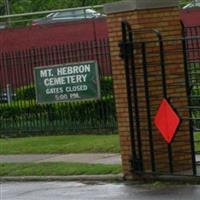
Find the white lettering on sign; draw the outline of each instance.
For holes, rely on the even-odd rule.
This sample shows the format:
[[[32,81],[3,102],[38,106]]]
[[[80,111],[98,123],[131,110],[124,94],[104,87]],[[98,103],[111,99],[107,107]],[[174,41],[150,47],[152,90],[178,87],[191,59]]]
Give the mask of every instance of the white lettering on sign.
[[[70,95],[70,99],[80,99],[79,93],[71,93],[73,94],[68,94]]]
[[[100,92],[98,68],[96,61],[87,61],[89,62],[69,63],[57,64],[49,66],[34,67],[34,78],[36,82],[36,93],[37,91],[36,97],[37,103],[49,103],[69,101],[76,101],[88,99],[89,100],[100,98]]]
[[[57,75],[59,76],[63,76],[75,74],[87,73],[91,71],[91,69],[90,64],[86,64],[84,65],[78,65],[65,67],[59,68],[57,70]]]
[[[40,75],[41,79],[43,77],[52,77],[53,76],[52,71],[52,69],[44,69],[46,70],[42,70],[40,71]]]
[[[88,87],[87,85],[80,85],[76,86],[72,86],[66,87],[65,91],[66,89],[66,92],[76,92],[83,91],[87,91]]]
[[[87,74],[83,74],[79,75],[65,76],[61,77],[49,78],[44,79],[44,84],[46,87],[51,86],[63,85],[68,84],[82,83],[86,82],[87,76]]]
[[[66,94],[63,94],[59,95],[55,95],[55,99],[59,101],[63,101],[68,99],[68,95]]]
[[[46,90],[46,94],[58,94],[63,93],[63,88],[62,87],[60,88],[47,88]]]

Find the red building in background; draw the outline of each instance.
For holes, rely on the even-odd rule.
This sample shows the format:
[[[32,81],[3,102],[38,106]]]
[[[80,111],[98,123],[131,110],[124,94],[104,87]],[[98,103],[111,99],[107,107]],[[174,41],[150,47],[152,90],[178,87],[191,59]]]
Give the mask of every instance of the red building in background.
[[[185,26],[185,27],[200,26],[200,8],[188,8],[190,9],[185,9],[181,10],[181,19]]]
[[[46,66],[50,65],[91,60],[97,60],[102,76],[106,76],[111,74],[110,56],[109,55],[108,35],[105,16],[100,18],[92,19],[69,22],[34,26],[21,28],[9,29],[0,30],[0,90],[5,90],[8,84],[11,86],[13,91],[18,88],[25,85],[29,85],[33,83],[33,68],[37,66]]]
[[[108,36],[105,16],[104,17],[91,20],[85,20],[70,22],[60,23],[54,24],[40,25],[29,27],[10,29],[4,29],[0,31],[0,52],[5,52],[28,49],[32,48],[45,47],[49,46],[69,43],[73,43],[85,41],[90,41],[96,39],[104,38]]]
[[[101,18],[53,24],[39,25],[30,27],[0,30],[0,88],[5,89],[9,83],[15,89],[23,85],[27,85],[33,83],[33,68],[36,66],[42,66],[65,63],[68,62],[75,62],[87,60],[97,60],[101,71],[103,75],[111,75],[111,67],[109,53],[109,46],[106,40],[108,36],[106,17]],[[200,35],[200,8],[182,9],[180,19],[183,23],[185,27],[195,27],[194,30],[190,28],[186,29],[187,36],[193,36]],[[199,58],[199,54],[194,53],[190,55],[190,59]],[[188,48],[193,48],[199,44],[198,43],[192,44],[188,43]],[[81,44],[81,49],[79,48],[79,44]],[[94,42],[96,39],[97,43]]]
[[[6,52],[15,51],[33,48],[44,47],[66,43],[73,43],[85,41],[90,41],[95,39],[106,38],[108,35],[106,21],[106,17],[101,17],[103,18],[99,18],[91,20],[84,20],[71,22],[59,23],[55,24],[39,25],[30,27],[11,29],[4,29],[0,31],[0,52]],[[181,19],[186,27],[196,26],[200,26],[200,8],[191,8],[187,9],[181,10]]]

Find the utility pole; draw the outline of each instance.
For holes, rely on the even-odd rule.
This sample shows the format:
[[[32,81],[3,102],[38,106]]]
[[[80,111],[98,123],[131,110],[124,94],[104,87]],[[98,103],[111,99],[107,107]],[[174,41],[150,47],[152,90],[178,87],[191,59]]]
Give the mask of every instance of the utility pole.
[[[10,7],[9,0],[4,0],[5,10],[5,15],[10,15]]]
[[[84,7],[86,3],[86,0],[82,0],[82,5],[80,5]]]
[[[4,0],[5,11],[5,15],[10,15],[10,7],[9,0]],[[7,18],[7,23],[9,27],[10,24],[10,18]]]

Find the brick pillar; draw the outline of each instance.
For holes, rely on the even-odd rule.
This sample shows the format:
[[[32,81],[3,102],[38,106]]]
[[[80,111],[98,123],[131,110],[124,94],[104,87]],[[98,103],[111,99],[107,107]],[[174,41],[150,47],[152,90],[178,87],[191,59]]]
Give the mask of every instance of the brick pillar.
[[[177,5],[178,5],[177,0],[128,0],[130,1],[125,1],[108,4],[105,5],[105,9],[107,16],[107,22],[109,34],[110,45],[112,60],[113,75],[116,104],[118,123],[118,127],[120,138],[122,161],[124,175],[126,178],[130,178],[134,175],[131,169],[130,159],[132,158],[131,147],[129,120],[126,83],[124,61],[119,57],[120,53],[119,44],[122,36],[121,29],[121,21],[126,20],[130,23],[133,29],[155,29],[159,30],[163,37],[163,39],[181,38],[180,12]],[[172,145],[174,153],[174,171],[183,170],[182,166],[184,165],[185,169],[192,169],[191,148],[189,130],[189,122],[183,122]],[[187,107],[187,98],[185,86],[184,87],[185,79],[183,60],[183,54],[181,51],[180,53],[173,55],[167,57],[168,61],[173,61],[179,58],[179,64],[172,64],[166,69],[167,79],[168,83],[176,81],[170,77],[172,73],[178,73],[176,80],[183,80],[183,86],[167,90],[169,94],[176,93],[177,96],[181,95],[184,97],[180,100],[174,99],[173,102],[176,107]],[[157,164],[157,171],[168,171],[168,167],[164,160],[167,159],[167,151],[166,144],[163,139],[154,126],[154,140],[156,152],[155,153],[155,157]],[[152,34],[147,34],[137,33],[135,37],[139,40],[155,40],[155,36]],[[144,163],[146,169],[150,168],[149,153],[143,149]],[[182,48],[180,44],[169,44],[167,48]],[[156,94],[162,96],[160,89],[153,90],[153,85],[151,92]],[[157,108],[162,98],[155,98],[154,103]],[[188,111],[186,108],[182,113],[182,117],[188,117]],[[141,63],[141,56],[135,58],[135,63]],[[142,131],[142,140],[146,140],[145,131]],[[144,95],[144,91],[140,90],[141,102]],[[184,151],[181,152],[188,152],[188,154],[182,154],[179,152],[180,148]],[[154,71],[154,68],[148,68],[149,72]],[[147,127],[146,123],[141,122],[145,127]],[[157,84],[161,84],[161,80],[158,80]],[[180,145],[180,141],[184,143],[184,146]],[[138,106],[142,109],[142,103]]]

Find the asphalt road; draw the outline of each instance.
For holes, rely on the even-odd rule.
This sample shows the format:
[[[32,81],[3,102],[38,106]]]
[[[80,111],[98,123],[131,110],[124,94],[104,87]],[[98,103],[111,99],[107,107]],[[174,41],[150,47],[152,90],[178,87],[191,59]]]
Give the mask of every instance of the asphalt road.
[[[70,182],[29,182],[16,183],[2,183],[0,189],[0,200],[200,200],[200,186],[182,185],[183,186],[167,185],[129,185],[122,183],[92,183]]]

